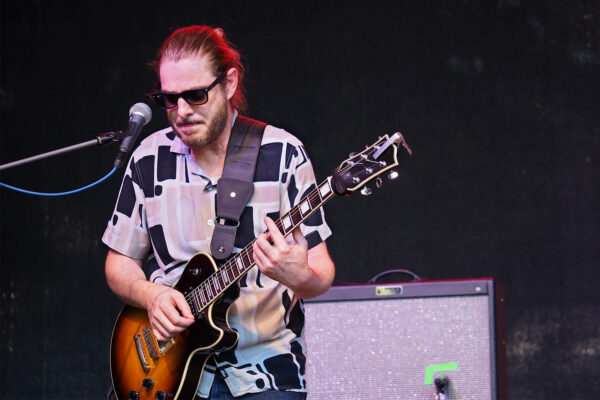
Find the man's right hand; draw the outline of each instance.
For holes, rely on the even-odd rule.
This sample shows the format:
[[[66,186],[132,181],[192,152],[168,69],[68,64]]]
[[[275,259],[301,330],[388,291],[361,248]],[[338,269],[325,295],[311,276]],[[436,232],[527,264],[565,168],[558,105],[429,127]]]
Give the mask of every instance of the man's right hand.
[[[146,305],[150,322],[157,340],[161,341],[165,341],[184,331],[188,327],[193,324],[195,320],[188,303],[180,292],[174,289],[160,285],[152,284],[153,286],[147,298]]]
[[[105,265],[105,271],[108,285],[115,294],[124,302],[135,307],[146,309],[155,335],[158,340],[165,341],[182,332],[195,321],[188,303],[180,292],[172,288],[147,281],[142,268],[142,260],[126,256],[111,249],[108,253]]]

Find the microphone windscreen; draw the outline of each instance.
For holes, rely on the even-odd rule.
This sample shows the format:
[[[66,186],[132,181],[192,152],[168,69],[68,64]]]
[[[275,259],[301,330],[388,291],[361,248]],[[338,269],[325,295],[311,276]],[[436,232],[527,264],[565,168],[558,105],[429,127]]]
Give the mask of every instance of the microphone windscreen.
[[[147,104],[141,102],[135,104],[131,107],[129,111],[129,114],[130,118],[133,114],[137,114],[142,116],[144,120],[144,125],[148,124],[152,118],[152,112],[150,108]]]

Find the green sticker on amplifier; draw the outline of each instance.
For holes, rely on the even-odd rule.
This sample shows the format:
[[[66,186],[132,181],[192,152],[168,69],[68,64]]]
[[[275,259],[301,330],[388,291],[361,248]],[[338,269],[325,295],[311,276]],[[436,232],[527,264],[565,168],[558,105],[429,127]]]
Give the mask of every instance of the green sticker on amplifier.
[[[458,367],[456,362],[449,362],[451,363],[446,363],[429,365],[426,369],[425,374],[425,385],[433,385],[433,379],[434,373],[446,371],[450,371],[457,370]]]

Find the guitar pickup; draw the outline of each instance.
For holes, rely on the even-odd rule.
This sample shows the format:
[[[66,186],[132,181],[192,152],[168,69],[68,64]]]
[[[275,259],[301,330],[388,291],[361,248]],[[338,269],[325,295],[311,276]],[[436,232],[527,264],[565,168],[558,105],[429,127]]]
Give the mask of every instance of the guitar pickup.
[[[135,336],[134,334],[134,339],[135,345],[140,363],[142,368],[144,372],[148,372],[150,369],[150,365],[146,357],[144,350],[144,346],[142,337],[138,334],[136,334]]]
[[[152,359],[156,359],[160,357],[155,344],[156,343],[153,333],[152,335],[152,330],[149,328],[143,328],[142,331],[143,335],[146,345],[149,354]]]

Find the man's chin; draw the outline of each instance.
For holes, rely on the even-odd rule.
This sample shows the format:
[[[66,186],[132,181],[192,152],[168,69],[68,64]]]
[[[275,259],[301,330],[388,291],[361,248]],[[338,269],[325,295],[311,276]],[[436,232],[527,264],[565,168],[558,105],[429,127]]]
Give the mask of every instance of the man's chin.
[[[211,143],[213,141],[205,134],[199,133],[189,134],[187,135],[182,133],[177,130],[174,131],[177,135],[185,145],[191,148],[203,147]]]

